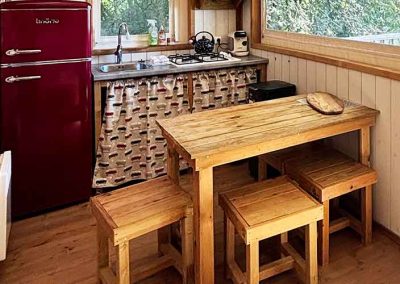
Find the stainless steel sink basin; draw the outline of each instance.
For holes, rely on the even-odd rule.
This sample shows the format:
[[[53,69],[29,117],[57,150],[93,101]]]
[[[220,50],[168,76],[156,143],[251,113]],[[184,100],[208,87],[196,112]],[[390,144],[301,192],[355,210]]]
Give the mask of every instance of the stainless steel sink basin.
[[[106,64],[99,67],[100,71],[106,73],[114,72],[127,71],[134,71],[143,70],[151,68],[151,66],[141,62],[131,62],[131,63],[111,64]]]

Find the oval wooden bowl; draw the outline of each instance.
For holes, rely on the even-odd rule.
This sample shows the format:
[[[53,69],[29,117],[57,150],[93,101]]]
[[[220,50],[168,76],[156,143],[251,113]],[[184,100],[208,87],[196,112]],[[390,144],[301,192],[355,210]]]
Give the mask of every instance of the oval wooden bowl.
[[[311,93],[307,95],[307,101],[310,106],[317,111],[323,114],[330,115],[339,114],[343,113],[344,109],[344,101],[341,99],[328,93],[322,92],[314,92],[316,93]]]

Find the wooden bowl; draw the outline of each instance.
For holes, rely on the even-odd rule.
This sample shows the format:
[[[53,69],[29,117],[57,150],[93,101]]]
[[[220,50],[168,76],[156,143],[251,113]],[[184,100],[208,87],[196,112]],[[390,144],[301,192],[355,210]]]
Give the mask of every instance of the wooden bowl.
[[[328,93],[322,92],[314,92],[316,93],[311,93],[307,95],[307,101],[310,106],[317,111],[323,114],[330,115],[339,114],[343,113],[344,109],[344,101],[341,99]]]

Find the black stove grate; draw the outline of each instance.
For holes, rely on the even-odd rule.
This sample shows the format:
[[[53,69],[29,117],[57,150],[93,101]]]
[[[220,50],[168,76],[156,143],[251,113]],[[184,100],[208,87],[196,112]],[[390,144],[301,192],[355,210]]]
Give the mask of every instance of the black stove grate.
[[[202,54],[181,54],[171,55],[168,57],[170,61],[171,62],[178,65],[184,65],[200,63],[209,62],[215,62],[229,60],[219,53],[204,53]]]

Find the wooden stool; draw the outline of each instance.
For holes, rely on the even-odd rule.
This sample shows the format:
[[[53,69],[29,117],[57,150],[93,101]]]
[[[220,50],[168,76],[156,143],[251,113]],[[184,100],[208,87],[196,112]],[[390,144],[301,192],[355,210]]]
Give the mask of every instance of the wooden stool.
[[[308,157],[326,150],[331,149],[323,143],[319,142],[313,142],[280,150],[258,156],[258,181],[266,180],[267,176],[267,164],[280,172],[281,176],[285,174],[285,166],[286,162],[292,159],[299,159]]]
[[[372,186],[377,180],[377,173],[372,169],[355,161],[341,152],[331,149],[310,157],[293,160],[293,159],[286,163],[285,168],[287,174],[298,182],[300,186],[306,190],[324,205],[324,216],[323,221],[319,223],[319,258],[321,265],[325,265],[329,263],[329,235],[337,231],[349,226],[359,233],[363,237],[363,241],[366,245],[372,241]],[[362,219],[361,222],[347,212],[342,209],[338,209],[343,217],[330,222],[329,211],[329,201],[358,189],[362,189],[361,196]]]
[[[278,178],[256,183],[234,190],[219,195],[219,202],[225,212],[226,232],[226,267],[230,278],[236,283],[242,283],[253,284],[293,268],[297,270],[307,283],[318,283],[317,246],[317,222],[323,218],[323,206],[297,186],[288,178],[284,176]],[[281,250],[284,257],[271,263],[259,267],[259,241],[281,234]],[[288,243],[285,233],[306,225],[306,248],[305,259]],[[246,273],[243,273],[235,261],[234,257],[235,245],[235,229],[244,241],[246,245]]]
[[[188,283],[192,278],[193,253],[192,218],[193,211],[191,197],[167,177],[162,177],[132,186],[93,197],[91,201],[92,214],[96,217],[98,232],[98,277],[104,283],[127,283],[136,282],[170,266],[174,266],[182,275],[183,283]],[[162,256],[151,262],[135,266],[130,275],[129,264],[129,241],[150,232],[179,221],[180,225],[182,249],[182,254],[171,245],[169,239],[159,239],[159,246]],[[116,249],[116,274],[112,272],[109,262],[108,240]]]

